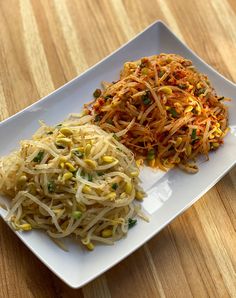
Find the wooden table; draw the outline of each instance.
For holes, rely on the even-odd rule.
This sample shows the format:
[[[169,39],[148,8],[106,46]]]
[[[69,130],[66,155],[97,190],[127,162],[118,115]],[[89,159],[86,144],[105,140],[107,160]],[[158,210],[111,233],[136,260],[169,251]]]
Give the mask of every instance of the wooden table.
[[[232,81],[236,82],[236,0],[200,0],[196,1],[174,0],[138,0],[96,0],[66,0],[1,0],[0,7],[0,119],[6,118],[39,99],[64,84],[113,51],[157,19],[161,19],[167,23],[173,31],[207,62]],[[137,251],[109,271],[79,290],[72,290],[51,273],[21,242],[10,230],[4,222],[0,219],[0,297],[118,297],[219,297],[236,297],[236,168],[234,168],[221,181],[193,206]]]

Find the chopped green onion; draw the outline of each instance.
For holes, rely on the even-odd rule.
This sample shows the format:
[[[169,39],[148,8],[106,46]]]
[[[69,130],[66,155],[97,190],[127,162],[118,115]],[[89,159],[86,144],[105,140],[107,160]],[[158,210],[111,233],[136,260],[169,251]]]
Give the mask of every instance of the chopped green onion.
[[[178,84],[178,87],[181,89],[186,89],[187,87],[187,85],[185,84]]]
[[[110,99],[111,98],[113,97],[111,95],[107,95],[103,98],[106,100]]]
[[[97,175],[100,176],[104,175],[104,172],[98,172]]]
[[[76,219],[80,219],[82,216],[82,212],[80,211],[75,211],[72,213],[72,217]]]
[[[139,67],[142,68],[146,67],[147,66],[147,62],[145,61],[144,61],[140,63]]]
[[[177,118],[178,117],[178,113],[177,112],[174,108],[170,108],[169,111],[174,118]]]
[[[56,186],[54,182],[55,181],[49,181],[47,185],[49,193],[53,193],[55,190]]]
[[[148,98],[147,98],[143,99],[144,106],[145,105],[149,105],[151,102],[152,101]]]
[[[133,227],[137,222],[137,220],[135,219],[129,218],[128,221],[128,227],[129,229]]]
[[[118,142],[120,139],[114,132],[113,137],[113,138],[117,140]]]
[[[76,177],[76,175],[78,171],[78,169],[73,172],[71,173],[73,173],[73,177]]]
[[[62,146],[56,144],[56,148],[59,149],[66,149],[64,148],[66,147]]]
[[[194,91],[196,92],[194,92],[196,96],[198,96],[205,93],[206,89],[205,88],[201,88],[196,90]]]
[[[153,160],[155,157],[155,151],[156,150],[152,149],[148,151],[147,156],[147,160]]]
[[[42,161],[44,155],[44,151],[39,151],[40,152],[36,155],[38,156],[35,156],[33,160],[34,162],[38,162],[38,163]]]
[[[100,89],[96,89],[93,94],[94,98],[97,98],[101,95],[102,91]]]
[[[112,189],[116,190],[118,188],[118,184],[117,183],[113,183],[112,185]]]
[[[193,129],[192,131],[191,138],[193,140],[197,139],[196,138],[196,135],[197,129]]]
[[[107,122],[109,124],[113,125],[114,123],[112,119],[108,119]]]
[[[94,121],[97,122],[101,120],[101,116],[100,115],[96,115]]]
[[[50,131],[46,133],[48,134],[46,135],[49,135],[54,134],[52,133],[54,132]]]
[[[81,158],[84,156],[84,153],[78,150],[74,150],[73,153],[74,154],[78,157]]]
[[[141,96],[141,98],[143,102],[144,105],[149,105],[151,102],[150,95],[150,91],[146,91],[144,95]]]
[[[159,77],[162,77],[164,75],[165,71],[164,70],[160,70],[158,74]]]
[[[88,181],[92,182],[93,180],[93,176],[92,175],[88,173]]]

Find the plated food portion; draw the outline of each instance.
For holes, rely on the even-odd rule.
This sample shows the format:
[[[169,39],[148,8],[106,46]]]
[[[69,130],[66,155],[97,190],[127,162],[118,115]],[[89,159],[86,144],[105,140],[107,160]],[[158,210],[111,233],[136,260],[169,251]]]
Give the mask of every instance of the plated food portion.
[[[26,231],[33,229],[41,229],[46,231],[50,237],[57,240],[72,235],[80,240],[90,251],[96,243],[112,244],[126,235],[129,229],[136,224],[136,216],[147,219],[142,212],[139,202],[146,196],[140,185],[139,174],[139,165],[145,163],[154,168],[165,170],[177,166],[191,173],[197,172],[196,158],[200,154],[207,156],[210,150],[215,150],[223,143],[223,139],[228,130],[228,114],[226,106],[222,103],[226,98],[217,96],[207,77],[195,70],[191,61],[174,54],[162,54],[143,58],[137,61],[125,63],[118,81],[104,84],[104,90],[97,89],[94,93],[95,99],[86,105],[81,115],[72,115],[62,123],[52,128],[42,122],[41,126],[31,139],[22,141],[18,150],[0,159],[0,192],[13,200],[6,219],[14,229]]]
[[[134,203],[143,199],[144,193],[139,184],[139,170],[135,164],[132,152],[114,138],[97,126],[86,123],[90,117],[79,118],[75,116],[55,127],[50,127],[42,123],[41,127],[35,134],[31,140],[25,140],[21,142],[20,150],[16,151],[0,160],[0,191],[13,199],[11,208],[6,218],[16,230],[44,229],[51,238],[58,239],[71,235],[76,236],[91,251],[94,247],[94,241],[110,244],[127,234],[128,229],[136,223],[136,214],[142,216],[139,204]]]
[[[104,84],[104,90],[97,89],[94,94],[95,100],[85,106],[94,117],[94,123],[109,132],[115,133],[121,142],[133,151],[137,160],[141,162],[145,161],[152,167],[166,170],[176,165],[192,173],[197,172],[196,157],[200,154],[207,156],[210,150],[215,150],[223,143],[223,139],[228,130],[228,114],[226,106],[222,102],[226,99],[216,94],[207,77],[196,70],[191,61],[174,54],[162,54],[143,58],[139,60],[125,63],[118,81]]]

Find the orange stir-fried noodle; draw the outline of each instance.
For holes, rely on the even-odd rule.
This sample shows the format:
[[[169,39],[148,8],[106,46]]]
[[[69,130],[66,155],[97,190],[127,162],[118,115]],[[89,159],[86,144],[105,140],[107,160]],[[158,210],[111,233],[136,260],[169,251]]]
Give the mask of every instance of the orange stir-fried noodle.
[[[217,149],[223,142],[223,138],[227,132],[228,113],[226,106],[221,103],[226,98],[217,96],[207,77],[199,72],[193,67],[192,62],[178,55],[172,54],[162,54],[143,58],[137,61],[125,63],[118,82],[104,83],[104,90],[97,89],[94,93],[95,99],[84,107],[94,116],[93,121],[103,129],[114,134],[118,139],[135,153],[136,159],[142,162],[146,160],[149,166],[166,170],[176,165],[190,172],[197,172],[196,159],[197,155],[202,154],[208,156],[208,151]]]

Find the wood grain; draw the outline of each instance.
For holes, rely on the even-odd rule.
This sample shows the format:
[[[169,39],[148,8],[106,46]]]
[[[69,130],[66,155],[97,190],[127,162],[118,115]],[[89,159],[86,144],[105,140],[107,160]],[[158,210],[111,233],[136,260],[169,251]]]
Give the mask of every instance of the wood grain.
[[[59,0],[9,0],[0,2],[0,120],[4,119],[36,101],[73,78],[120,46],[157,19],[161,19],[203,59],[232,81],[236,82],[236,2],[232,0],[201,0],[197,1],[171,0]],[[233,168],[221,181],[193,206],[175,220],[155,237],[130,256],[103,275],[79,290],[72,290],[51,273],[19,240],[1,220],[0,225],[0,297],[105,297],[236,297],[236,168]]]

